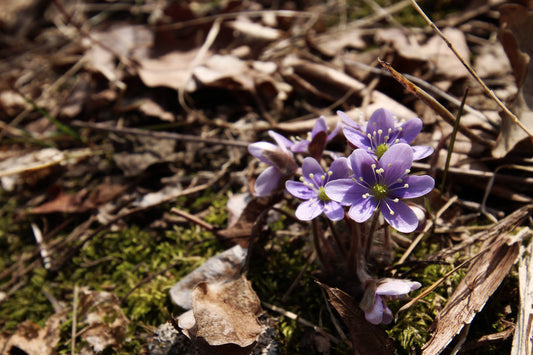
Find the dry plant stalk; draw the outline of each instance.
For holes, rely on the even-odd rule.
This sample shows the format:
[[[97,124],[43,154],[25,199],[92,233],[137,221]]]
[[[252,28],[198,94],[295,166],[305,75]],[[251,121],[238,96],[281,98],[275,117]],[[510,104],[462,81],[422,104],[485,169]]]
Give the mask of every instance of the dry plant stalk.
[[[533,133],[530,132],[527,127],[525,127],[515,114],[509,110],[503,102],[496,96],[492,90],[490,90],[469,64],[464,60],[453,45],[443,33],[439,29],[434,23],[424,12],[418,5],[415,0],[411,0],[412,5],[415,9],[424,19],[428,24],[445,42],[459,60],[467,70],[475,79],[481,86],[487,95],[493,99],[498,105],[512,120],[516,124],[528,134],[531,140],[533,140]]]

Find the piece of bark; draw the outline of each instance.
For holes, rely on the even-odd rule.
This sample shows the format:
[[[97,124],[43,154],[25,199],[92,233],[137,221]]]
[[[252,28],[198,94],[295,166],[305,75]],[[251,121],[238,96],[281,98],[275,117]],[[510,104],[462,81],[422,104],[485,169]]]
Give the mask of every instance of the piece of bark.
[[[533,353],[533,330],[532,326],[533,312],[533,266],[532,262],[533,252],[533,243],[529,243],[527,247],[522,246],[520,251],[519,272],[519,287],[520,307],[518,311],[518,317],[516,327],[514,333],[513,343],[511,355],[528,355]]]
[[[505,233],[493,235],[484,242],[476,259],[472,261],[466,275],[457,287],[444,308],[439,314],[431,328],[435,330],[431,338],[423,347],[423,354],[438,354],[442,352],[466,324],[470,324],[477,313],[481,311],[489,298],[507,275],[518,257],[521,241],[530,234],[529,229],[523,229],[516,234],[511,230]],[[533,205],[528,205],[527,210],[529,214],[533,211]]]

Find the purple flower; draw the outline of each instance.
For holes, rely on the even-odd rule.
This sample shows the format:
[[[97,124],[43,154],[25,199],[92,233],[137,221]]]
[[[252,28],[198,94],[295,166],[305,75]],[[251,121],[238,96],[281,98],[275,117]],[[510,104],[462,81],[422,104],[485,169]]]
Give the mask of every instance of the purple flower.
[[[332,163],[330,169],[325,173],[319,163],[313,157],[308,157],[304,159],[302,166],[302,175],[300,182],[294,181],[286,181],[286,187],[287,191],[297,198],[304,200],[297,208],[295,212],[296,217],[301,220],[311,220],[323,213],[331,220],[335,221],[344,218],[344,207],[339,203],[331,200],[326,194],[323,186],[330,181],[348,176],[349,170],[347,163],[347,159],[343,157],[335,159]]]
[[[248,150],[252,155],[270,166],[259,175],[255,183],[255,195],[261,197],[270,194],[278,185],[282,177],[292,175],[298,168],[293,155],[289,149],[294,143],[281,135],[273,131],[268,131],[268,134],[276,141],[277,145],[267,142],[257,142],[248,145]]]
[[[413,159],[413,152],[410,146],[404,143],[399,143],[391,146],[378,161],[364,149],[356,149],[348,158],[348,163],[354,174],[352,178],[335,180],[326,184],[325,189],[326,194],[333,200],[350,207],[348,214],[355,221],[361,223],[369,219],[374,213],[379,206],[385,220],[393,227],[401,232],[408,233],[414,231],[418,224],[417,216],[401,199],[408,199],[423,196],[432,190],[434,186],[434,179],[428,175],[418,176],[408,176]]]
[[[379,282],[375,291],[374,301],[370,309],[363,309],[367,321],[375,325],[382,323],[389,324],[393,318],[392,312],[386,304],[386,301],[391,298],[395,298],[406,295],[408,293],[421,287],[419,282],[397,279],[384,279]]]
[[[316,121],[314,125],[312,130],[306,139],[297,142],[290,148],[293,152],[297,153],[301,153],[308,152],[312,156],[318,159],[322,153],[325,147],[327,142],[331,141],[338,133],[340,129],[340,124],[328,135],[327,133],[328,129],[324,116],[320,116]]]
[[[421,118],[413,118],[399,125],[395,117],[392,112],[383,108],[374,111],[364,129],[352,120],[343,111],[336,111],[343,121],[343,133],[350,144],[358,148],[365,149],[380,158],[392,145],[399,143],[411,143],[421,131],[423,124]],[[433,153],[433,148],[428,146],[412,146],[413,154],[413,160],[419,160],[425,158]]]

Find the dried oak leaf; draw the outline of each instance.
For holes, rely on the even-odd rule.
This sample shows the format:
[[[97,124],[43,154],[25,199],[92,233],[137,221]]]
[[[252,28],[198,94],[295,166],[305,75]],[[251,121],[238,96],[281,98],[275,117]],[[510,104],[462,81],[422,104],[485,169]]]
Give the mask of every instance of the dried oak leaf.
[[[262,311],[259,298],[253,290],[250,282],[242,276],[229,282],[210,283],[204,282],[198,283],[191,293],[195,325],[187,330],[193,339],[207,346],[212,353],[233,354],[249,354],[263,329],[256,319]]]
[[[394,344],[392,340],[381,327],[371,324],[366,320],[363,312],[356,303],[352,296],[337,288],[330,287],[324,284],[320,283],[318,284],[327,291],[329,301],[339,314],[349,331],[354,351],[354,354],[365,355],[385,355],[394,354]]]
[[[533,131],[533,64],[532,60],[533,52],[533,43],[531,40],[531,33],[533,33],[533,9],[517,4],[505,4],[500,7],[500,27],[499,38],[510,61],[518,90],[517,96],[512,108],[522,124],[530,131]],[[493,156],[499,158],[504,156],[518,144],[528,136],[526,132],[511,120],[507,115],[503,115],[500,133],[498,137],[496,145],[492,152]],[[530,154],[533,150],[531,141],[527,147]]]
[[[13,335],[6,337],[0,334],[0,349],[3,354],[15,354],[40,355],[51,355],[56,354],[56,347],[60,339],[60,326],[66,315],[63,313],[58,313],[51,316],[46,322],[45,327],[41,329],[38,325],[28,320],[23,322],[18,325]]]

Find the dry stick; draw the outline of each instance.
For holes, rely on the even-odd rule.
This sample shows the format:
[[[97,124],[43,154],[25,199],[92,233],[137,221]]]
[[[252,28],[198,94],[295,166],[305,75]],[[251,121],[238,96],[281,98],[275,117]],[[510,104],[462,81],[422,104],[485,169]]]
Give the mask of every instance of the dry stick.
[[[191,135],[169,132],[152,131],[134,128],[119,128],[110,126],[105,124],[91,123],[76,120],[71,123],[71,126],[78,127],[89,128],[97,130],[106,131],[117,133],[130,134],[143,136],[147,136],[160,139],[170,139],[191,142],[199,142],[211,144],[217,144],[245,148],[251,143],[247,142],[227,140],[223,139],[202,137]]]
[[[75,353],[76,336],[77,328],[77,313],[78,301],[79,289],[77,284],[75,284],[74,288],[73,305],[72,318],[71,339],[71,354],[74,355]]]
[[[392,68],[389,64],[378,58],[378,62],[387,70],[388,70],[395,79],[410,92],[439,114],[446,122],[453,126],[455,123],[455,117],[443,106],[435,99],[410,81],[406,79],[403,75]],[[491,147],[495,144],[493,141],[481,137],[463,125],[459,125],[459,131],[472,140],[483,145]]]
[[[481,204],[480,211],[495,223],[499,221],[493,215],[487,212],[486,207],[486,202],[491,191],[498,171],[505,168],[509,168],[526,171],[532,172],[533,168],[529,167],[512,164],[505,164],[507,165],[498,166],[494,171],[494,173],[489,180]]]
[[[408,80],[412,82],[425,90],[430,91],[435,95],[437,95],[446,100],[450,103],[458,107],[461,105],[461,101],[438,87],[424,80],[413,75],[404,73],[403,76]],[[357,61],[348,59],[344,59],[344,63],[355,66],[359,68],[372,73],[389,77],[393,77],[391,73],[384,69],[377,68]],[[495,124],[488,117],[481,112],[470,106],[465,104],[464,110],[475,115],[477,117],[484,120],[488,121],[491,125]]]
[[[217,18],[214,22],[202,46],[190,64],[184,80],[182,84],[178,89],[178,100],[183,109],[187,111],[187,112],[191,112],[191,108],[187,104],[185,100],[185,89],[187,84],[192,76],[192,72],[195,67],[204,59],[209,49],[214,42],[220,30],[221,19]]]
[[[433,227],[434,223],[430,219],[422,232],[417,235],[417,236],[410,245],[396,264],[399,265],[405,262],[408,257],[416,247],[422,239],[425,234]],[[453,196],[436,214],[435,221],[459,198],[457,196]]]
[[[476,80],[480,84],[483,89],[513,121],[516,124],[526,132],[533,141],[533,134],[520,121],[517,116],[508,109],[494,93],[494,92],[487,87],[483,81],[477,74],[473,69],[462,57],[458,52],[453,45],[447,38],[417,4],[415,0],[411,0],[411,4],[415,9],[424,19],[440,37],[444,40],[446,44],[453,52],[463,65],[468,71]]]

